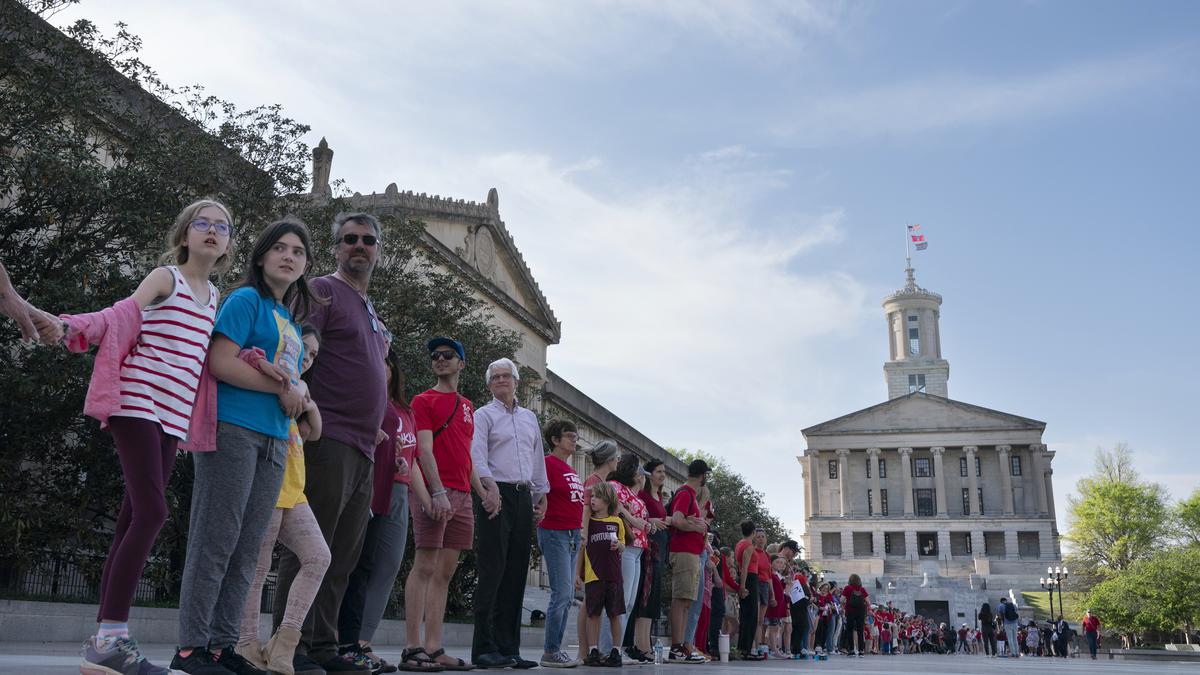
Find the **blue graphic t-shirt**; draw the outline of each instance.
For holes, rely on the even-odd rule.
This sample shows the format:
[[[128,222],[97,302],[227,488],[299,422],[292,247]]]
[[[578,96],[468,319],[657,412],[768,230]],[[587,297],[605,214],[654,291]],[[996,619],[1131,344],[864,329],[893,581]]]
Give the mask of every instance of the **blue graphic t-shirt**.
[[[213,333],[223,335],[244,349],[258,347],[264,351],[267,359],[291,374],[294,381],[298,378],[303,349],[299,326],[293,322],[289,311],[272,298],[263,298],[254,288],[242,287],[227,296],[218,312]],[[277,394],[247,390],[218,381],[218,420],[253,430],[280,439],[288,439],[289,419],[280,408]]]

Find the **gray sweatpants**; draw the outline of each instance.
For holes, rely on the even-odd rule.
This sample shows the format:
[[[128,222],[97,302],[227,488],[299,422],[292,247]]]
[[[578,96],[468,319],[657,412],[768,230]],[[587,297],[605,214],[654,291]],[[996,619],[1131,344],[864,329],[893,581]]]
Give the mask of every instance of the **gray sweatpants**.
[[[217,431],[217,451],[192,454],[195,469],[186,560],[182,581],[179,617],[179,646],[186,648],[206,647],[221,648],[236,644],[247,591],[253,580],[260,547],[280,492],[286,460],[286,442],[236,425],[220,422]]]

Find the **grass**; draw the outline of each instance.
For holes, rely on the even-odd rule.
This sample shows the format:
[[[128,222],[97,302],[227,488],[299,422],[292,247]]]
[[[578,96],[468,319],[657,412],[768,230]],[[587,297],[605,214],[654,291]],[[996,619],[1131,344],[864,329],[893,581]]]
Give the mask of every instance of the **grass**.
[[[1019,603],[1034,608],[1034,618],[1040,621],[1047,621],[1057,617],[1059,613],[1059,595],[1055,591],[1053,612],[1051,612],[1048,595],[1046,591],[1038,589],[1033,591],[1020,591]],[[1085,598],[1083,593],[1075,591],[1063,591],[1062,596],[1062,601],[1068,621],[1077,622],[1081,619],[1086,608],[1084,604]]]

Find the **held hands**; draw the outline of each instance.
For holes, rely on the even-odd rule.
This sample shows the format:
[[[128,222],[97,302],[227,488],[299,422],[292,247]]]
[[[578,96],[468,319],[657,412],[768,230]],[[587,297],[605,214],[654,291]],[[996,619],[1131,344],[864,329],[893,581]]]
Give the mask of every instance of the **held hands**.
[[[493,519],[498,516],[502,506],[501,499],[498,487],[494,482],[489,481],[484,484],[484,493],[481,498],[483,508],[489,515],[489,519]]]
[[[547,502],[546,497],[544,494],[533,507],[533,519],[535,524],[540,522],[544,518],[547,508]]]
[[[453,516],[453,512],[446,494],[443,493],[431,498],[431,508],[427,510],[433,519],[438,520],[448,520]]]
[[[749,595],[748,591],[745,587],[741,587],[738,592],[739,598],[745,599]]]
[[[305,392],[298,387],[291,386],[285,381],[281,386],[281,392],[278,394],[280,407],[288,417],[296,418],[305,411]]]

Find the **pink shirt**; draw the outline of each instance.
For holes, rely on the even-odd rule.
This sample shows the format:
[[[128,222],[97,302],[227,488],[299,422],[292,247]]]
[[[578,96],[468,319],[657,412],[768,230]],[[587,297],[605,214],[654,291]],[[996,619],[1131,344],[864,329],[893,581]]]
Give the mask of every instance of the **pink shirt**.
[[[632,489],[616,481],[608,481],[615,489],[619,502],[635,517],[643,520],[647,519],[647,510],[646,506]],[[631,546],[644,549],[648,546],[648,535],[646,530],[629,527],[633,537]]]

